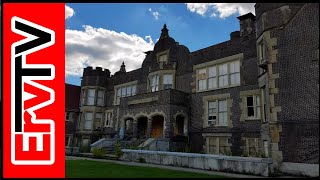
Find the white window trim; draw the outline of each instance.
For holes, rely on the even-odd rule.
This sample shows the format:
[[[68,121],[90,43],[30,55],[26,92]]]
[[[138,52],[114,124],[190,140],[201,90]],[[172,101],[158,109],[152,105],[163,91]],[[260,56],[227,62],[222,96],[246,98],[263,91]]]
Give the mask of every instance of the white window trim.
[[[106,112],[105,110],[104,117],[104,127],[113,127],[113,117],[114,113],[113,115],[113,110],[107,110]],[[110,113],[111,113],[111,116],[109,122],[110,120],[110,124],[108,126],[107,124],[107,114]]]

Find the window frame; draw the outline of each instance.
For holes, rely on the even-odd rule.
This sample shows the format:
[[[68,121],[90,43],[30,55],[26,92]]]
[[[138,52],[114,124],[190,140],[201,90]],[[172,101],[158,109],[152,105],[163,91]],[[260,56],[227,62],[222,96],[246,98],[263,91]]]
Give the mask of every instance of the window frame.
[[[163,89],[163,90],[172,89],[173,87],[173,74],[169,74],[165,73],[167,74],[163,74],[163,79],[162,77],[163,81],[162,83]],[[171,77],[171,84],[165,84],[165,78],[166,76]],[[166,88],[166,85],[171,85],[171,87],[170,88]]]
[[[209,136],[205,137],[207,138],[207,144],[206,142],[207,149],[207,153],[210,154],[216,154],[218,155],[223,154],[227,154],[227,151],[230,151],[231,153],[231,144],[229,142],[231,137],[229,136]],[[222,139],[226,140],[226,146],[222,146],[220,142],[222,141]],[[215,143],[212,144],[210,141],[212,139],[214,138]],[[221,151],[221,147],[225,147],[225,148],[224,152]],[[212,148],[215,148],[215,152],[211,152]]]
[[[261,102],[261,96],[259,94],[256,94],[252,95],[247,95],[245,98],[245,115],[246,119],[251,120],[255,120],[262,119],[262,115]],[[248,116],[248,108],[250,107],[254,109],[254,116]],[[252,106],[248,106],[248,97],[252,97],[253,98],[253,102]],[[257,103],[257,99],[259,99],[259,106]],[[258,112],[258,108],[259,110],[259,117],[257,113]]]
[[[246,138],[246,152],[249,157],[256,157],[260,155],[261,153],[261,148],[260,150],[261,146],[259,149],[259,143],[261,143],[261,139],[259,138]],[[250,152],[250,148],[249,143],[250,145],[249,141],[251,140],[254,140],[254,148],[256,149],[256,153],[255,155],[251,155]]]
[[[116,85],[114,88],[114,103],[112,104],[116,105],[119,105],[120,103],[121,98],[127,97],[134,96],[136,95],[137,87],[137,81],[131,81],[133,82],[123,83],[125,84]],[[129,96],[127,90],[130,85],[130,94]],[[134,88],[134,92],[133,90]]]
[[[86,111],[88,112],[84,112],[84,117],[83,130],[87,131],[91,131],[93,128],[93,117],[94,119],[93,115],[94,113],[90,111]],[[89,121],[91,122],[91,126],[90,124],[91,128],[90,129],[86,129],[86,122]],[[87,116],[86,115],[91,113],[91,120],[87,120]]]
[[[228,115],[228,100],[226,99],[218,99],[214,100],[210,100],[206,103],[208,104],[207,107],[207,113],[208,111],[207,118],[207,125],[210,126],[221,126],[225,127],[228,126],[228,120],[229,122]],[[216,123],[214,124],[209,124],[210,119],[209,119],[210,117],[210,103],[213,102],[216,104],[216,108],[211,108],[212,109],[217,109],[215,110],[217,111],[212,113],[216,115],[216,119],[211,121],[214,121],[212,122],[216,121]],[[221,120],[220,122],[220,113],[225,113],[227,118],[226,119],[225,124],[220,124]],[[220,111],[219,102],[225,102],[226,104],[225,106],[226,110],[222,111]]]
[[[96,89],[94,88],[87,88],[87,94],[86,101],[86,105],[90,106],[94,106],[96,104],[95,101],[96,97],[95,99],[96,95]],[[89,104],[89,98],[93,98],[93,103],[91,104]],[[90,90],[93,90],[94,94],[93,92],[93,96],[90,96],[89,94]]]
[[[105,114],[104,123],[104,127],[112,127],[112,123],[113,113],[112,111],[106,111]]]
[[[97,92],[97,106],[105,106],[105,91],[102,89],[98,89]],[[99,97],[99,92],[101,92],[102,90],[102,97]],[[102,98],[102,104],[99,104],[99,100],[101,100]]]
[[[213,90],[227,88],[239,86],[241,86],[241,60],[237,59],[239,60],[234,60],[217,64],[212,65],[196,69],[196,87],[197,92],[200,92]],[[235,77],[239,77],[239,83],[237,84],[231,84],[231,76],[237,74],[239,75]],[[236,67],[233,69],[239,69],[239,72],[232,72],[231,74],[231,65],[232,63],[239,64],[239,67],[234,66]],[[215,79],[215,86],[210,87],[209,85],[211,79]],[[215,76],[210,77],[210,69],[215,69]],[[200,73],[200,71],[202,71],[205,70],[205,73]],[[225,86],[225,79],[227,79],[226,84]],[[203,85],[201,87],[200,83],[201,84]],[[223,70],[223,74],[221,73]],[[201,75],[204,74],[206,75]],[[222,81],[222,86],[221,84]]]

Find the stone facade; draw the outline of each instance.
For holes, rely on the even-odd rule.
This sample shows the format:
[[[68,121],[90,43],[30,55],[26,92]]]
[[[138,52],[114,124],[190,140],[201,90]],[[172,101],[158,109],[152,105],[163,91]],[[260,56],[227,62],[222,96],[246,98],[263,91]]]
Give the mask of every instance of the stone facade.
[[[118,134],[121,138],[145,138],[152,137],[171,141],[173,137],[182,136],[187,138],[192,152],[199,152],[240,156],[269,157],[273,159],[273,168],[279,168],[280,162],[311,163],[319,164],[319,38],[319,4],[291,3],[268,4],[256,3],[256,17],[251,13],[238,17],[240,24],[240,30],[232,32],[228,41],[192,52],[169,36],[169,31],[165,25],[162,30],[160,37],[153,50],[147,52],[141,68],[126,73],[125,63],[120,66],[120,70],[112,75],[108,69],[86,67],[84,71],[81,86],[79,123],[77,123],[77,145],[81,147],[85,143],[92,143],[103,137],[112,138]]]

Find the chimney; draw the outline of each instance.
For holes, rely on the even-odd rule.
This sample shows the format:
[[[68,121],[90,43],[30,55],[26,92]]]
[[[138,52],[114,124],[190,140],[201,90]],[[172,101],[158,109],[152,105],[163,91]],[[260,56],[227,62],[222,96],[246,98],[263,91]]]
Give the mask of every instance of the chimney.
[[[240,37],[244,37],[249,35],[255,33],[255,16],[251,13],[247,13],[247,14],[237,17],[239,19],[240,23]]]

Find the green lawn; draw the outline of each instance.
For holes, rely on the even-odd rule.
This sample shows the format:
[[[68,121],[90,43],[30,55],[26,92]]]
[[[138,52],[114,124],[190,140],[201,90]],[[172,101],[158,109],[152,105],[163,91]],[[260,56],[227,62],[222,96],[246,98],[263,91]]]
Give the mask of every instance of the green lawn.
[[[66,160],[66,177],[69,178],[81,177],[96,178],[131,178],[129,177],[136,178],[171,178],[169,177],[176,178],[227,178],[223,176],[203,174],[188,172],[172,170],[165,169],[159,168],[147,167],[133,166],[123,165],[114,163],[94,161],[88,160]]]

